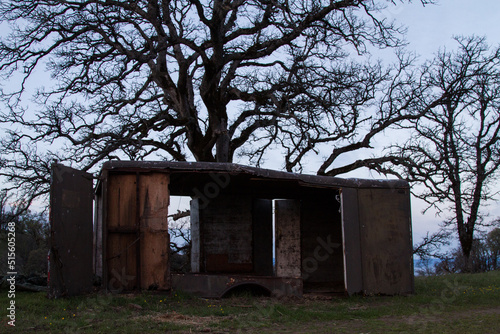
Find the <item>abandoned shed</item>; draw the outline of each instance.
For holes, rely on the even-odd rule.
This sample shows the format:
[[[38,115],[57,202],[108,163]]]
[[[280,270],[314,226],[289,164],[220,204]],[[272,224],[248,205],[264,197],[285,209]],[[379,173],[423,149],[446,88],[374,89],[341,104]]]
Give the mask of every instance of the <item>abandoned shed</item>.
[[[303,292],[337,293],[351,295],[356,293],[373,294],[405,294],[413,292],[413,272],[409,186],[402,180],[373,180],[347,179],[282,172],[224,163],[152,162],[110,161],[103,165],[95,192],[94,219],[89,195],[93,190],[89,175],[57,164],[53,166],[51,209],[52,239],[51,275],[50,290],[55,296],[80,293],[90,289],[93,274],[102,278],[102,283],[108,290],[119,291],[142,289],[180,289],[206,297],[220,297],[243,284],[257,286],[271,293],[301,296]],[[191,250],[191,274],[171,274],[169,263],[168,204],[170,196],[190,196]]]

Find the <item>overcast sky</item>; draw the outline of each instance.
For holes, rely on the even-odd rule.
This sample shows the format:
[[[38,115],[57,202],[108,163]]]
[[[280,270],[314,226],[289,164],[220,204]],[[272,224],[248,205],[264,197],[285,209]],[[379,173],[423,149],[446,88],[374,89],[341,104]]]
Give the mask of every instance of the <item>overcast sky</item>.
[[[454,47],[451,37],[455,35],[463,35],[467,36],[472,35],[487,36],[489,43],[495,45],[500,42],[499,28],[500,14],[500,1],[496,0],[438,0],[438,4],[423,6],[418,0],[414,0],[414,3],[397,6],[393,11],[394,19],[408,26],[408,30],[407,39],[410,43],[409,48],[416,51],[426,58],[430,57],[436,50],[443,46]]]

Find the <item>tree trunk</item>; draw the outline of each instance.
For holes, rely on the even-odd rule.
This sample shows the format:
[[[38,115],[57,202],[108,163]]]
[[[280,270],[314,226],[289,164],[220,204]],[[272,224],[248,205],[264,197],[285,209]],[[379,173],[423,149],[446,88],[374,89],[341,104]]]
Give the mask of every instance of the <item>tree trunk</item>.
[[[462,225],[462,226],[461,230],[459,227],[459,239],[463,254],[465,258],[466,264],[466,269],[467,273],[472,271],[471,255],[473,240],[473,236],[471,232]]]
[[[230,145],[230,138],[228,134],[227,127],[227,123],[225,119],[222,119],[219,128],[217,132],[216,153],[216,162],[231,162]]]

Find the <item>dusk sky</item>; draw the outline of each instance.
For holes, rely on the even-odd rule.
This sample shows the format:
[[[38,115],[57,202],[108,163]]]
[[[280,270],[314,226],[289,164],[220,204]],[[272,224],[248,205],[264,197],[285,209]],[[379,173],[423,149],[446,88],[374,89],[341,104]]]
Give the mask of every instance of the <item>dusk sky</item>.
[[[470,35],[486,36],[488,44],[496,47],[500,42],[500,31],[499,27],[500,17],[500,0],[482,0],[478,1],[464,0],[438,0],[437,4],[423,7],[419,0],[409,5],[399,5],[394,12],[394,19],[408,26],[407,39],[409,43],[408,49],[413,50],[420,54],[423,60],[430,58],[437,52],[439,48],[456,49],[456,44],[451,38],[456,35],[472,36]],[[425,230],[436,230],[436,222],[441,221],[431,213],[422,216],[420,212],[421,208],[414,199],[413,221],[414,241],[418,241],[425,234]],[[500,217],[500,203],[493,203],[488,208],[492,219]],[[497,186],[500,186],[500,181]]]
[[[457,44],[452,38],[459,35],[468,36],[486,36],[488,44],[495,46],[500,44],[500,36],[498,27],[500,20],[500,0],[482,0],[478,1],[466,0],[437,0],[437,4],[423,6],[419,0],[415,0],[410,4],[400,4],[388,7],[382,14],[388,19],[393,19],[399,24],[405,25],[408,29],[406,39],[408,43],[407,50],[415,52],[420,56],[419,61],[424,61],[433,58],[440,48],[446,47],[449,51],[456,50]],[[445,215],[436,218],[434,211],[429,210],[424,216],[421,211],[426,207],[423,202],[412,198],[413,241],[418,243],[428,230],[432,232],[439,230],[439,223],[445,219]],[[311,156],[304,166],[303,173],[315,174],[318,167],[323,160],[321,159],[329,152],[321,152],[317,157]],[[263,165],[264,168],[283,169],[282,159],[279,155],[271,153]],[[385,177],[366,170],[358,170],[341,176],[342,177],[383,178]],[[491,219],[500,217],[500,203],[492,203],[485,210],[489,210]],[[365,154],[372,155],[376,152],[369,150],[365,151],[361,150],[350,155],[348,159],[362,158]],[[181,203],[172,200],[172,210],[187,208],[187,202]],[[391,133],[386,133],[384,138],[376,138],[376,142],[382,146],[384,141],[392,139]],[[395,50],[386,50],[379,55],[377,51],[376,57],[391,56]],[[247,163],[244,161],[236,161],[234,162]]]
[[[457,43],[453,40],[453,36],[486,36],[489,45],[496,46],[500,43],[500,0],[482,0],[478,1],[464,0],[437,0],[436,4],[423,6],[419,0],[415,0],[410,4],[399,4],[395,6],[389,6],[382,14],[388,19],[393,19],[399,24],[405,25],[408,29],[406,39],[408,43],[407,50],[414,52],[420,56],[419,61],[423,62],[432,58],[443,47],[450,51],[457,49]],[[422,216],[421,210],[426,206],[421,202],[412,198],[412,210],[414,242],[418,241],[429,231],[437,231],[439,227],[438,223],[443,220],[446,216],[438,217],[431,211]],[[348,177],[384,178],[378,174],[364,170],[358,170],[341,176]],[[321,152],[316,161],[313,156],[304,167],[304,173],[314,174],[322,159]],[[486,208],[490,213],[491,220],[500,217],[500,203],[492,203]],[[371,155],[375,153],[371,150],[363,151],[361,150],[352,154],[349,159],[355,160],[362,157],[366,154]],[[282,169],[282,161],[274,163],[271,156],[264,167],[276,169]],[[394,50],[386,50],[379,56],[377,51],[376,57],[393,54]],[[380,137],[374,140],[380,144],[386,139]],[[385,134],[387,140],[391,139],[391,133]],[[497,185],[500,189],[500,181]]]
[[[394,14],[394,18],[399,21],[408,26],[408,30],[407,39],[410,43],[408,48],[417,52],[425,58],[429,57],[441,47],[454,48],[455,45],[452,40],[452,36],[457,35],[471,36],[470,35],[486,36],[488,42],[492,45],[496,45],[500,42],[500,38],[498,26],[500,19],[500,1],[494,0],[483,0],[479,1],[463,0],[438,0],[437,4],[424,6],[418,1],[414,1],[414,3],[409,5],[401,5],[397,6]]]
[[[411,4],[401,4],[392,9],[387,10],[397,22],[400,22],[408,27],[407,40],[409,42],[408,49],[416,52],[421,56],[421,60],[430,59],[440,48],[445,47],[450,50],[455,49],[457,45],[451,38],[456,35],[471,36],[471,35],[486,36],[488,44],[496,47],[500,42],[500,31],[499,27],[500,17],[500,0],[481,0],[477,1],[465,0],[438,0],[437,4],[424,6],[419,1],[415,1]],[[419,240],[427,230],[437,230],[437,223],[442,219],[429,212],[424,217],[420,212],[424,206],[413,199],[413,220],[414,242]],[[493,203],[486,209],[490,211],[490,218],[498,218],[500,214],[500,203]],[[497,187],[500,187],[499,181]]]
[[[451,38],[456,35],[471,36],[471,35],[486,36],[488,44],[496,46],[500,43],[500,36],[498,26],[500,19],[500,0],[436,0],[437,4],[423,6],[419,0],[414,0],[412,4],[399,3],[395,6],[391,5],[382,13],[389,20],[394,19],[397,23],[407,26],[408,30],[406,37],[408,43],[407,50],[416,52],[419,56],[421,61],[431,58],[440,48],[445,47],[450,50],[456,49],[457,45]],[[431,212],[424,216],[419,213],[423,207],[419,202],[413,200],[414,241],[418,241],[428,230],[436,230],[438,221],[442,218],[436,218]],[[314,174],[318,167],[322,157],[320,154],[315,161],[313,156],[304,168],[304,172]],[[356,171],[345,176],[348,177],[359,177],[382,178],[382,176],[364,171]],[[500,217],[500,206],[497,202],[487,208],[491,211],[491,218]],[[282,161],[274,163],[272,158],[265,163],[263,167],[275,169],[282,169]],[[366,152],[355,152],[351,158],[355,159]],[[377,140],[384,142],[383,138]],[[385,52],[393,52],[391,49]],[[234,161],[244,163],[246,161]],[[390,137],[390,133],[385,135]]]

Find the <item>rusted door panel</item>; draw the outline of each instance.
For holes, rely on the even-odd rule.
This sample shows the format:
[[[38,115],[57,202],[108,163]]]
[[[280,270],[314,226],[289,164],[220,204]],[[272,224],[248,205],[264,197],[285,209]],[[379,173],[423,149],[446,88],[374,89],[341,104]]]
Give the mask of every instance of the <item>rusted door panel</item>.
[[[253,202],[252,212],[253,234],[253,260],[254,272],[256,275],[273,276],[273,241],[272,218],[272,200],[264,199],[254,199]]]
[[[303,286],[301,278],[292,278],[288,277],[284,278],[266,276],[246,275],[216,274],[196,274],[172,274],[172,284],[173,288],[195,295],[206,298],[222,298],[235,289],[243,287],[259,287],[268,291],[271,295],[276,297],[289,296],[302,297]]]
[[[53,164],[51,172],[50,205],[50,248],[51,252],[50,259],[50,270],[49,297],[55,298],[80,294],[91,290],[93,277],[93,235],[92,231],[93,227],[93,178],[90,174],[57,164]]]
[[[195,198],[190,201],[190,214],[191,236],[191,271],[194,273],[200,273],[201,250],[200,227],[199,199]]]
[[[276,268],[276,276],[281,277],[301,277],[301,264],[300,235],[300,200],[275,200],[275,226]]]
[[[93,262],[94,274],[102,279],[103,279],[103,244],[104,246],[103,237],[103,207],[104,199],[103,194],[103,187],[101,186],[96,193],[95,200],[94,222],[93,241]]]
[[[363,291],[363,278],[362,259],[360,237],[359,212],[358,199],[358,190],[354,188],[343,188],[341,193],[342,203],[342,227],[343,237],[345,289],[349,296]]]
[[[367,294],[403,294],[413,292],[412,250],[409,190],[401,189],[358,189],[361,247],[362,252],[363,282],[364,289]]]

